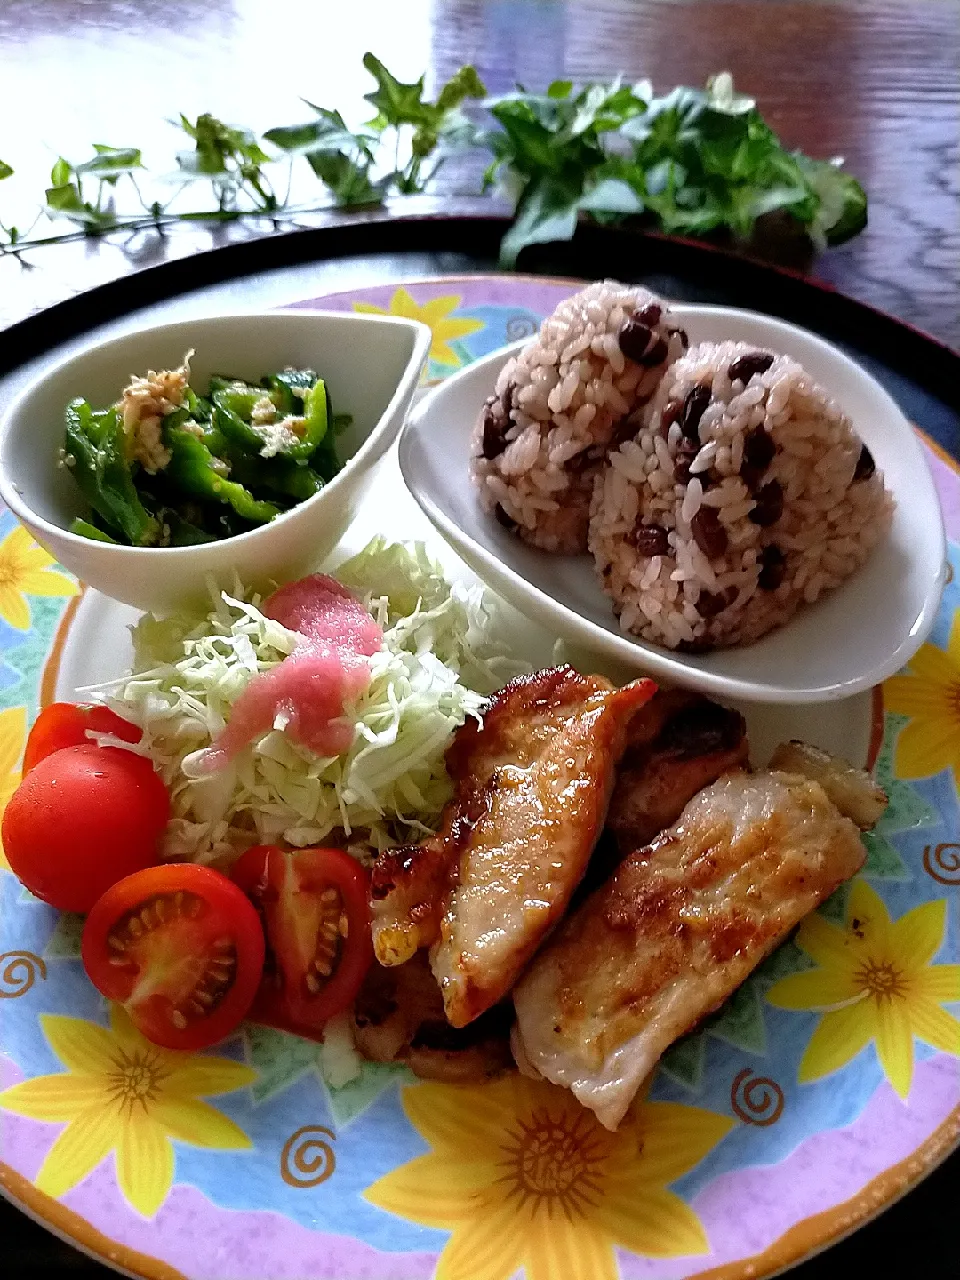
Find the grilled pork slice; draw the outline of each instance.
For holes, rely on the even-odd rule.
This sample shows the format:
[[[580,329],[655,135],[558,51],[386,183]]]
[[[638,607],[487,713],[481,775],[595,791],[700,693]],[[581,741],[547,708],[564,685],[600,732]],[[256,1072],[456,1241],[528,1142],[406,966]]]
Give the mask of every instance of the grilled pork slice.
[[[438,834],[421,844],[391,851],[379,858],[372,873],[373,946],[382,965],[403,963],[418,947],[432,946],[431,963],[443,993],[446,1016],[452,1025],[461,1028],[499,1001],[508,991],[545,936],[561,916],[583,874],[603,825],[630,720],[656,690],[651,681],[638,681],[617,690],[600,677],[583,676],[566,665],[519,678],[495,695],[481,725],[471,722],[459,730],[445,758],[455,789]]]
[[[677,820],[687,802],[703,788],[727,772],[748,766],[748,746],[745,721],[740,714],[703,697],[678,690],[662,690],[634,717],[606,822],[616,839],[622,855],[650,842],[656,835]]]
[[[703,790],[686,806],[678,823],[649,845],[628,856],[607,883],[590,896],[551,938],[513,993],[517,1017],[513,1051],[520,1066],[568,1088],[610,1129],[616,1129],[639,1087],[669,1045],[717,1008],[799,921],[861,867],[865,855],[855,823],[841,813],[818,782],[794,774],[768,771],[730,774]],[[863,789],[874,787],[864,774]]]
[[[881,787],[867,774],[844,761],[808,744],[796,740],[779,745],[769,763],[771,769],[805,776],[819,783],[838,809],[865,831],[874,828],[887,807],[888,799]]]
[[[368,973],[354,1006],[354,1038],[358,1051],[370,1061],[404,1063],[422,1078],[456,1084],[481,1083],[513,1065],[508,1041],[513,1008],[508,1004],[494,1008],[463,1030],[452,1028],[445,1018],[441,993],[429,966],[426,952],[418,952],[407,963],[389,968],[375,964]]]

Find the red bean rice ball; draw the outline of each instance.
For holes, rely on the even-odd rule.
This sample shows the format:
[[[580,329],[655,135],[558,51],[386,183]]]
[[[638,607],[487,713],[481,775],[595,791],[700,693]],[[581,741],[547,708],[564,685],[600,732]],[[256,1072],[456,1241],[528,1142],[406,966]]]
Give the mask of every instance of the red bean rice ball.
[[[695,651],[750,643],[788,620],[803,603],[810,603],[857,571],[889,528],[894,504],[871,455],[840,408],[792,359],[741,343],[697,345],[669,368],[646,412],[641,430],[609,455],[593,496],[589,541],[605,591],[611,596],[622,630],[668,648]]]
[[[586,551],[590,503],[594,484],[607,452],[640,426],[640,412],[653,394],[666,368],[684,352],[688,341],[664,302],[645,289],[608,280],[595,283],[561,302],[534,339],[506,363],[476,425],[471,446],[471,469],[484,508],[528,543],[548,551],[572,554]]]

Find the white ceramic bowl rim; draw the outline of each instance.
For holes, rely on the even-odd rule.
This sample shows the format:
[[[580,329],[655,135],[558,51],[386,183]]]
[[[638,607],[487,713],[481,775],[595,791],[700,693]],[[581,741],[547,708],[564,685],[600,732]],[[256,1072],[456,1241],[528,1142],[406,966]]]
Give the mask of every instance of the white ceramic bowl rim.
[[[19,417],[22,405],[34,394],[38,384],[58,374],[96,349],[104,351],[127,344],[132,339],[145,334],[160,334],[189,325],[199,327],[211,321],[273,320],[285,311],[228,312],[153,325],[143,325],[100,343],[91,343],[48,366],[15,397],[0,421],[0,448]],[[312,309],[298,309],[293,314],[314,316],[362,326],[376,325],[411,330],[420,338],[414,342],[412,360],[432,337],[429,328],[421,322],[401,317]],[[379,423],[374,426],[355,453],[347,460],[333,479],[325,484],[322,490],[277,516],[269,523],[270,527],[284,523],[289,517],[336,495],[340,487],[376,447]],[[80,545],[89,542],[87,538],[40,516],[23,499],[12,480],[0,466],[0,498],[14,514],[27,519],[38,528]],[[179,547],[139,547],[104,542],[100,545],[105,553],[119,557],[141,556],[146,552],[169,559],[194,557],[197,549],[194,545]],[[259,536],[263,526],[216,541],[240,546]],[[382,421],[388,418],[404,391],[405,377],[398,384],[382,415]]]

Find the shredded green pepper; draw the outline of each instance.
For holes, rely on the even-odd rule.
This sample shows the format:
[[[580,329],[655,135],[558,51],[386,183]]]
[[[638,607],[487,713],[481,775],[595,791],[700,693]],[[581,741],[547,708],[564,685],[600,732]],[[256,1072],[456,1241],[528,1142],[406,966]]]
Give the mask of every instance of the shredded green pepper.
[[[279,514],[280,508],[269,502],[259,500],[244,486],[230,480],[223,474],[226,465],[212,453],[204,440],[173,420],[180,415],[173,415],[165,421],[163,431],[164,441],[172,456],[165,470],[167,480],[187,494],[229,505],[239,516],[256,524],[267,523]]]
[[[89,539],[116,545],[116,539],[86,520],[75,518],[70,525],[70,532],[83,536]]]
[[[67,406],[64,450],[68,466],[84,497],[111,529],[116,529],[130,545],[149,546],[157,539],[158,523],[145,509],[137,493],[125,452],[125,438],[118,408],[95,413],[87,401],[78,397]]]
[[[65,459],[91,509],[91,518],[74,521],[73,529],[87,537],[136,545],[184,546],[231,536],[272,520],[275,516],[318,493],[340,470],[334,438],[351,420],[349,415],[333,415],[327,384],[313,371],[289,369],[265,376],[258,385],[220,375],[211,378],[207,397],[201,397],[190,385],[183,388],[181,406],[158,421],[138,423],[130,440],[124,435],[121,405],[97,412],[82,398],[71,403],[66,412]],[[253,410],[266,399],[275,407],[274,421],[260,425]]]

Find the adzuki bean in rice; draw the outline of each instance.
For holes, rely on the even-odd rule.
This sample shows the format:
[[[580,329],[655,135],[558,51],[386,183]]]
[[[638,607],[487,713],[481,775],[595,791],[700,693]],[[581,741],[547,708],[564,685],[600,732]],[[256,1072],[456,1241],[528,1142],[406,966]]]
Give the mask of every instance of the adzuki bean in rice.
[[[689,652],[749,643],[788,620],[803,603],[811,603],[855,572],[888,529],[894,504],[870,452],[837,404],[790,358],[744,344],[731,342],[696,346],[668,367],[635,435],[609,454],[593,495],[589,540],[603,587],[612,598],[622,629],[655,643]]]
[[[542,325],[539,334],[502,368],[495,390],[479,415],[472,441],[471,469],[484,509],[527,542],[552,552],[574,553],[586,551],[590,504],[595,482],[608,452],[636,434],[644,407],[654,394],[666,368],[686,350],[688,340],[664,302],[644,289],[603,280],[564,300]]]

